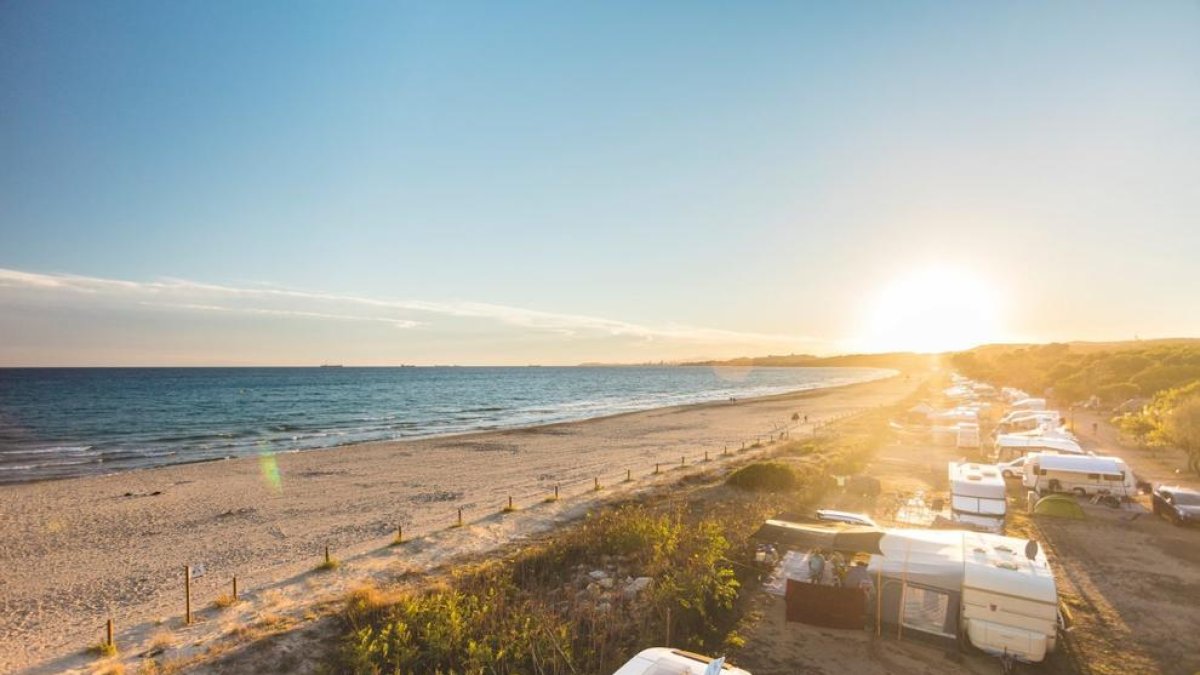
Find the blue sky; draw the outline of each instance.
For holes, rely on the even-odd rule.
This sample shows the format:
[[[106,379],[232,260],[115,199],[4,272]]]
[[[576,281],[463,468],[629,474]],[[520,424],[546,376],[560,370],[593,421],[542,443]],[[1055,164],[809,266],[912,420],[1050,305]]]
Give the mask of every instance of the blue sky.
[[[887,290],[934,267],[988,297],[985,339],[1115,339],[1200,334],[1200,226],[1200,3],[1140,3],[449,3],[15,2],[0,8],[0,364],[345,363],[558,363],[921,347],[922,339],[888,343],[895,331],[877,321]],[[894,321],[918,321],[932,308],[915,299]],[[954,313],[969,297],[931,309]]]

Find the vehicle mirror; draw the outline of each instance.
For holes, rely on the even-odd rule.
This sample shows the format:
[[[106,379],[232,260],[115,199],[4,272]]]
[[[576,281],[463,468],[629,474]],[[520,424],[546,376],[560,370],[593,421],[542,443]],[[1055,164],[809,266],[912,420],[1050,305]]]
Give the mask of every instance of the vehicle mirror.
[[[1033,560],[1036,558],[1039,550],[1039,543],[1032,539],[1027,542],[1025,549],[1025,554],[1028,559]]]

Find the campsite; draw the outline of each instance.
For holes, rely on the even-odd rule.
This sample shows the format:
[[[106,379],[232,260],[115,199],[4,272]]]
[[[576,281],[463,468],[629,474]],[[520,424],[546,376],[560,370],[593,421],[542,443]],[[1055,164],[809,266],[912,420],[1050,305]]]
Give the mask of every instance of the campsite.
[[[977,551],[985,547],[957,542],[987,535],[950,530],[912,529],[914,519],[929,524],[954,517],[954,481],[969,464],[955,466],[961,460],[984,462],[1008,442],[985,442],[976,456],[935,429],[950,417],[933,411],[956,404],[950,397],[920,403],[912,414],[893,423],[896,438],[878,451],[861,473],[879,481],[881,493],[875,497],[847,490],[826,498],[823,507],[862,512],[878,520],[895,555],[872,572],[884,577],[883,601],[856,631],[821,624],[821,610],[808,609],[807,623],[787,620],[801,615],[784,596],[767,594],[757,599],[758,622],[748,637],[748,645],[737,664],[754,673],[912,672],[999,673],[997,660],[966,644],[972,636],[957,634],[949,618],[964,606],[963,617],[971,617],[970,599],[946,549]],[[1036,556],[1025,564],[1047,562],[1054,579],[1046,590],[1047,620],[1054,621],[1055,594],[1064,625],[1043,664],[1012,666],[1019,672],[1078,673],[1173,673],[1189,675],[1200,669],[1200,606],[1200,532],[1149,516],[1149,494],[1139,494],[1133,481],[1111,481],[1125,498],[1118,508],[1075,494],[1074,484],[1055,494],[1042,484],[1043,495],[1031,494],[1019,473],[1008,482],[1004,532],[1013,547],[1036,541]],[[1075,426],[1086,434],[1055,428],[1050,431],[1053,442],[1078,444],[1084,453],[1120,453],[1140,484],[1179,481],[1182,458],[1168,450],[1140,450],[1125,443],[1101,415],[1078,415]],[[907,568],[919,569],[921,591],[904,596],[914,611],[911,620],[897,621],[900,588],[914,579],[885,579]],[[1006,412],[1003,408],[981,415],[986,434]],[[929,432],[908,423],[931,411]],[[1044,454],[1050,462],[1076,459],[1076,454]],[[837,534],[838,538],[865,536],[860,527]],[[1083,454],[1079,460],[1105,465],[1106,459]],[[813,600],[828,590],[810,590],[804,597]],[[862,548],[828,540],[823,546]],[[801,577],[808,567],[793,562]],[[1024,556],[1014,551],[1013,561],[1024,562]],[[1058,415],[1039,417],[1058,423]],[[838,671],[825,664],[840,663]]]

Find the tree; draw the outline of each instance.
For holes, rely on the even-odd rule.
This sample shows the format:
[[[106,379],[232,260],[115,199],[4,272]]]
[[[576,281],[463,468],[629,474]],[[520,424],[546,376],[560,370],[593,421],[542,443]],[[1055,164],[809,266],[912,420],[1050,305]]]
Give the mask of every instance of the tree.
[[[1200,394],[1186,399],[1174,406],[1164,417],[1162,423],[1162,432],[1165,439],[1172,445],[1186,452],[1188,457],[1188,468],[1195,473],[1200,474]]]

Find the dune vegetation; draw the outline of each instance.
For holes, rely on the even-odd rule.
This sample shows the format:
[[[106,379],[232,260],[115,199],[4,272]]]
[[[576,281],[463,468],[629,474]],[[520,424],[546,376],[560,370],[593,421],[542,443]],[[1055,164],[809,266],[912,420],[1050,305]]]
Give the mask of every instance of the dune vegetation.
[[[362,587],[350,593],[340,618],[342,636],[331,667],[339,672],[506,673],[550,674],[611,672],[643,648],[666,644],[705,653],[724,654],[742,644],[737,632],[744,592],[759,585],[761,571],[754,563],[755,546],[749,537],[765,519],[781,511],[798,511],[811,506],[828,489],[830,473],[858,468],[886,437],[886,408],[846,421],[840,430],[816,439],[775,442],[769,462],[756,459],[731,475],[727,486],[720,469],[680,480],[674,487],[619,504],[600,507],[580,522],[505,556],[459,567],[436,578],[409,579],[392,588]]]

